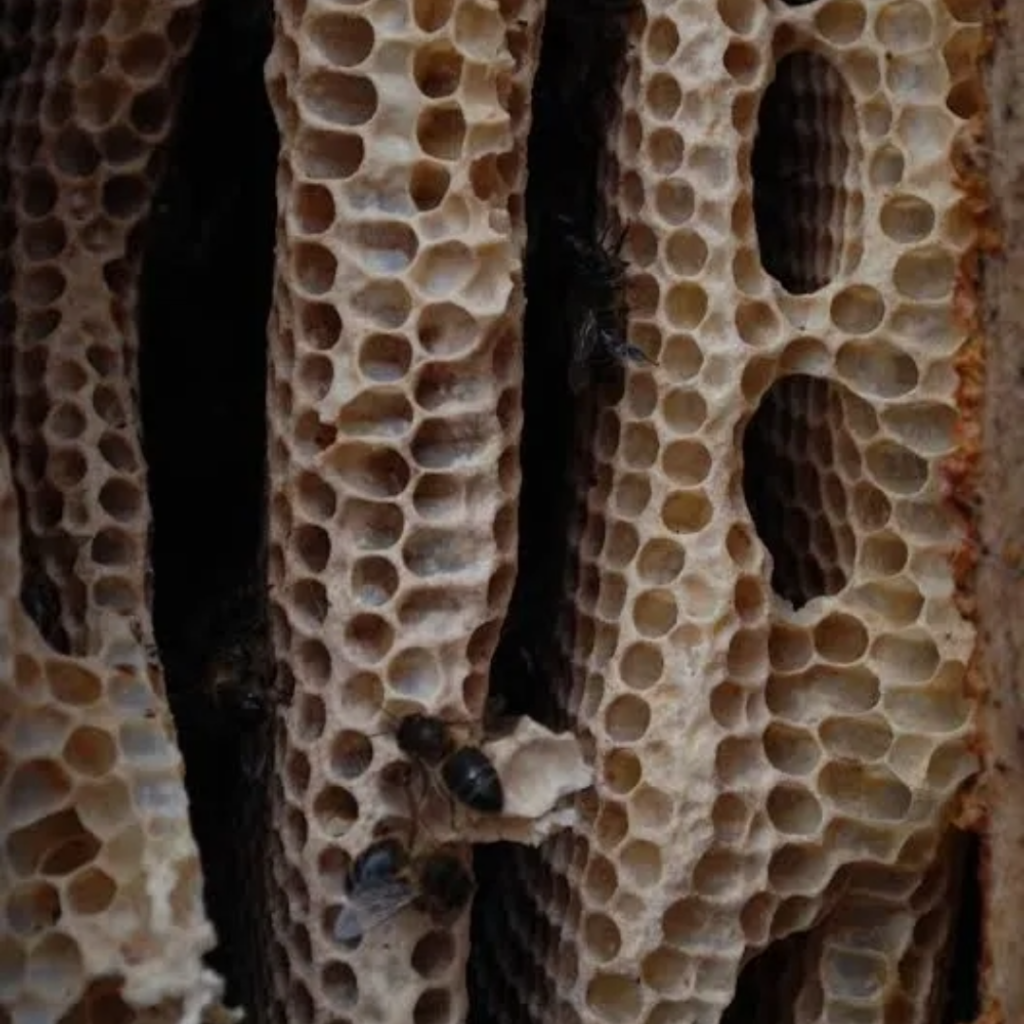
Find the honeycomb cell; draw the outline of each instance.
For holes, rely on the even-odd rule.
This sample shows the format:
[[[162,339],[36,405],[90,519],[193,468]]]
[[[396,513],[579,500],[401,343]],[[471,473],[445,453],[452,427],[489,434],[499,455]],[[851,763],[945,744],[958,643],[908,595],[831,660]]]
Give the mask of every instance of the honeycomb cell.
[[[952,291],[956,269],[955,260],[950,252],[940,246],[927,246],[904,253],[897,261],[893,274],[893,282],[898,292],[906,298],[917,300],[939,300],[948,297]]]
[[[815,737],[803,729],[784,724],[780,721],[769,725],[764,734],[764,752],[770,764],[785,775],[796,776],[807,775],[813,771],[821,759],[821,749]]]
[[[810,836],[817,834],[823,823],[824,815],[819,801],[811,791],[802,786],[787,784],[774,787],[768,797],[767,812],[772,824],[779,832],[787,835]]]
[[[373,749],[369,739],[362,733],[355,730],[344,729],[334,737],[330,750],[330,766],[333,774],[343,780],[351,780],[359,777],[368,769],[373,758]]]
[[[606,915],[601,913],[585,914],[582,934],[587,953],[598,962],[605,962],[617,956],[621,948],[621,935],[614,921]]]
[[[868,649],[869,637],[866,629],[860,621],[852,616],[841,613],[833,613],[820,621],[814,628],[813,639],[815,650],[825,661],[834,664],[850,664],[860,659]]]
[[[433,653],[425,648],[412,647],[397,652],[388,665],[387,674],[389,686],[403,696],[427,702],[431,699],[441,686],[440,668]]]
[[[857,41],[862,35],[866,22],[864,6],[852,0],[833,0],[821,8],[815,16],[815,26],[824,38],[839,46],[847,46]]]
[[[627,794],[634,790],[642,778],[642,766],[640,760],[628,750],[622,748],[613,750],[604,757],[604,781],[609,790],[617,794]]]
[[[677,330],[692,330],[700,326],[706,316],[708,307],[708,295],[702,286],[693,283],[679,282],[670,287],[665,296],[664,311],[670,325]]]
[[[781,333],[781,323],[779,317],[768,304],[760,302],[742,302],[737,306],[735,318],[736,328],[741,339],[751,347],[767,346],[777,341]]]
[[[606,708],[604,716],[605,729],[610,739],[617,743],[634,742],[642,738],[650,723],[651,714],[649,704],[636,696],[625,694],[618,697]]]
[[[441,161],[454,162],[461,156],[464,147],[467,128],[463,113],[458,107],[440,104],[425,109],[418,118],[416,134],[419,145],[424,155]]]
[[[908,244],[921,241],[929,236],[935,227],[936,219],[935,211],[931,204],[919,196],[904,194],[889,197],[882,205],[880,212],[880,225],[888,238],[901,244]]]
[[[830,310],[831,319],[837,327],[848,334],[859,335],[871,333],[881,322],[885,313],[885,303],[880,293],[874,288],[862,285],[847,287],[832,299]]]
[[[892,54],[900,54],[920,50],[932,45],[933,19],[927,6],[917,0],[898,0],[879,9],[875,23],[875,30],[878,38]]]
[[[110,772],[117,760],[118,752],[114,739],[105,731],[91,726],[81,726],[73,731],[64,744],[63,757],[65,762],[74,772],[84,776],[103,777]]]
[[[883,766],[876,765],[870,766],[845,762],[828,764],[819,773],[818,782],[822,795],[834,805],[836,809],[853,817],[875,821],[898,821],[909,811],[912,795],[910,789]]]
[[[642,1006],[641,991],[639,981],[629,976],[597,972],[589,984],[585,996],[586,1004],[598,1018],[611,1024],[631,1024],[638,1016]]]
[[[318,792],[313,802],[312,809],[314,820],[321,831],[328,836],[335,838],[343,836],[359,817],[359,808],[355,799],[349,791],[343,787],[330,785],[323,788]]]
[[[350,16],[340,12],[333,12],[329,15],[322,15],[311,20],[309,34],[313,45],[327,62],[339,68],[351,68],[359,65],[368,57],[374,46],[375,34],[373,27],[365,18],[357,15]]]
[[[654,208],[660,218],[672,226],[684,224],[692,217],[696,204],[694,192],[691,186],[682,180],[674,179],[659,183],[654,192]]]

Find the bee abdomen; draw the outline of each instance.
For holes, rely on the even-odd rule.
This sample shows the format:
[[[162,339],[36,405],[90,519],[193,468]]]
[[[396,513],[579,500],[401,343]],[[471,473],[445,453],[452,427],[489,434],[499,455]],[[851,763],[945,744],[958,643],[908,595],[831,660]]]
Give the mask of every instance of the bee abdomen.
[[[502,811],[504,804],[504,793],[500,778],[492,762],[479,748],[466,746],[460,749],[445,761],[442,770],[443,780],[453,796],[472,809],[480,812],[497,813]]]

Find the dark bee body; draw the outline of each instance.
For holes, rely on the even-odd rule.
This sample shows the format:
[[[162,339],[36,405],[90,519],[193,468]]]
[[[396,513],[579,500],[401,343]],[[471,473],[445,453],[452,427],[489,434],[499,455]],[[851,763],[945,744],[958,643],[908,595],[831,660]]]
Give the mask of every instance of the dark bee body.
[[[436,717],[415,712],[403,718],[396,733],[397,746],[407,756],[418,760],[439,774],[445,786],[454,798],[472,810],[483,813],[500,813],[504,806],[504,791],[497,771],[487,755],[478,746],[458,745],[447,723]]]
[[[454,797],[474,810],[489,813],[500,813],[504,804],[504,793],[500,778],[492,762],[479,748],[467,746],[459,749],[446,759],[441,768],[442,779]]]
[[[628,341],[626,335],[627,306],[623,296],[626,283],[626,264],[621,255],[625,230],[612,243],[606,232],[598,236],[582,230],[568,218],[561,218],[563,258],[571,269],[566,306],[571,323],[573,346],[570,358],[570,387],[576,393],[584,386],[593,367],[602,363],[653,362],[642,350]]]
[[[348,876],[349,891],[363,890],[395,879],[408,869],[409,863],[408,851],[396,838],[385,838],[375,842],[365,849],[354,862]]]
[[[408,756],[415,757],[432,767],[437,767],[456,749],[455,741],[447,724],[438,718],[420,713],[414,713],[403,717],[396,732],[396,740],[400,750]]]
[[[413,906],[438,923],[444,923],[467,905],[474,888],[473,879],[459,858],[453,854],[437,850],[412,858],[405,847],[394,836],[375,841],[357,857],[348,875],[348,899],[335,924],[335,938],[344,945],[356,942],[370,930],[386,921],[408,906]]]

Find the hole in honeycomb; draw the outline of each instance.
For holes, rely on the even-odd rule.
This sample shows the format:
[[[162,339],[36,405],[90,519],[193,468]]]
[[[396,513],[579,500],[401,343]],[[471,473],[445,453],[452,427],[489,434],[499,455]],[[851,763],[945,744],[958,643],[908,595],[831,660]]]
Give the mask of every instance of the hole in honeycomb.
[[[820,54],[796,51],[779,61],[774,79],[763,96],[758,117],[758,131],[751,159],[754,190],[754,212],[763,267],[790,293],[801,294],[816,291],[831,281],[841,270],[852,271],[848,257],[860,227],[862,201],[857,191],[856,176],[860,158],[852,95],[839,71]]]
[[[856,555],[854,536],[847,523],[848,501],[839,477],[833,476],[836,458],[844,443],[849,445],[847,391],[842,385],[803,375],[784,377],[769,388],[745,430],[743,442],[744,466],[744,492],[754,525],[773,562],[772,588],[797,609],[816,597],[840,591],[848,582]]]
[[[220,940],[210,965],[228,978],[228,1005],[254,998],[251,936],[265,916],[251,878],[258,865],[253,842],[237,842],[251,832],[262,789],[244,776],[243,763],[258,762],[263,741],[195,689],[210,666],[222,666],[226,678],[259,691],[268,679],[260,581],[265,449],[266,341],[274,262],[278,138],[262,72],[271,41],[273,18],[269,2],[217,3],[205,11],[184,80],[184,89],[144,241],[139,315],[142,430],[154,527],[152,538],[156,632],[186,768],[191,820],[202,854],[205,901]],[[319,179],[350,176],[362,161],[362,143],[355,135],[310,131],[301,137],[292,151],[296,169],[310,179],[293,214],[308,232],[323,229],[329,197]],[[343,328],[332,306],[311,299],[296,304],[294,329],[305,352],[332,346]],[[320,478],[304,473],[295,483],[296,511],[318,525],[337,514],[338,498]],[[171,96],[154,89],[132,108],[131,119],[145,131],[164,126]],[[104,899],[102,876],[74,874],[68,888],[84,909]],[[83,770],[108,756],[103,744],[78,730],[68,742]],[[117,186],[105,197],[112,215],[121,216],[137,202],[131,189]],[[343,45],[335,34],[322,42],[338,66],[361,45],[355,35]],[[303,556],[315,563],[324,556],[314,526],[302,525]],[[115,352],[93,344],[86,356],[98,373],[110,372]],[[136,51],[132,60],[149,64],[168,43],[178,47],[172,33]],[[130,139],[112,125],[103,134],[103,146],[130,155]],[[112,492],[111,514],[130,510],[139,497]],[[98,119],[114,109],[98,86],[91,102]],[[320,659],[303,657],[301,670],[316,679]],[[100,448],[104,458],[123,461],[113,441]],[[302,276],[316,288],[322,283],[307,270]],[[46,203],[46,181],[40,181],[40,203]],[[219,173],[234,166],[245,173]]]

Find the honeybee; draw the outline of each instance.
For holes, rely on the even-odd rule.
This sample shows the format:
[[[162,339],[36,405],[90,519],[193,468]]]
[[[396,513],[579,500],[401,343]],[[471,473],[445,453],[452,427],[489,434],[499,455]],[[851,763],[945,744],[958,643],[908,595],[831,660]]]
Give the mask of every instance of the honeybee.
[[[467,905],[474,888],[473,879],[458,857],[443,850],[435,850],[412,857],[405,846],[395,837],[387,837],[370,844],[354,862],[347,878],[347,899],[336,920],[334,928],[335,939],[341,944],[354,944],[372,929],[384,923],[409,906],[413,906],[437,923],[443,923],[459,913]]]
[[[642,350],[628,341],[625,330],[628,309],[622,295],[626,282],[626,264],[620,254],[627,234],[624,229],[612,243],[607,231],[597,235],[582,232],[569,218],[560,218],[563,230],[562,241],[566,249],[565,261],[572,268],[566,305],[571,319],[573,342],[570,365],[570,388],[575,393],[583,389],[593,364],[609,361],[620,364],[626,361],[654,363]]]
[[[504,807],[504,791],[498,772],[488,756],[478,746],[458,744],[450,726],[440,718],[422,713],[413,713],[403,717],[396,732],[396,741],[399,748],[406,756],[419,762],[439,775],[444,785],[453,798],[472,810],[482,813],[500,814]]]

